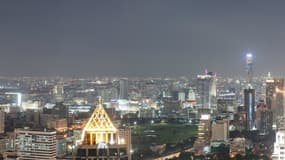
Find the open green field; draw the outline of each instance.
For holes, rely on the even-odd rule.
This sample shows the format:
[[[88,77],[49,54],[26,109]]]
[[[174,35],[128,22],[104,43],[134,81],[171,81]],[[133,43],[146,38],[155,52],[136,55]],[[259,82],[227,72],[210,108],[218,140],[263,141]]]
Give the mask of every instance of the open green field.
[[[182,143],[184,139],[185,140],[191,137],[193,137],[197,135],[197,129],[198,129],[197,125],[181,124],[176,124],[161,123],[157,124],[148,124],[132,126],[132,138],[133,146],[139,148],[149,146],[154,143],[155,144],[162,144],[171,143],[171,144]]]

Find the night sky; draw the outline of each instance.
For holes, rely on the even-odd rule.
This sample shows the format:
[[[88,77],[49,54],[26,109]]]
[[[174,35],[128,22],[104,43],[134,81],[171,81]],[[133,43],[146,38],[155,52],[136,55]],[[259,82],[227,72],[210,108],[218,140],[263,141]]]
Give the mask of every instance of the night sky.
[[[58,75],[65,76],[88,76],[92,75],[109,76],[166,76],[195,75],[202,72],[206,68],[221,75],[245,75],[245,57],[247,50],[254,54],[254,68],[255,76],[270,71],[275,76],[285,76],[285,1],[239,0],[187,0],[183,1],[177,0],[142,0],[138,1],[134,0],[125,1],[121,0],[95,0],[89,1],[79,0],[75,1],[69,0],[48,0],[44,1],[34,0],[17,0],[0,0],[0,75],[17,76],[29,75],[34,76]]]

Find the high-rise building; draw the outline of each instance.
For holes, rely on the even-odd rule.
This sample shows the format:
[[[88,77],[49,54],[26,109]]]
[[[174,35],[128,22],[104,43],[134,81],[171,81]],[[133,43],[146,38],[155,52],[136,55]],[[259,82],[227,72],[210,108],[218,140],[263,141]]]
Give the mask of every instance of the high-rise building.
[[[280,116],[284,116],[284,79],[282,78],[274,78],[274,80],[277,92],[276,95],[276,112],[277,114],[275,115]]]
[[[274,145],[274,151],[272,155],[272,160],[280,160],[285,159],[285,131],[283,130],[281,131],[277,131]]]
[[[5,132],[5,114],[4,109],[0,107],[0,134]]]
[[[127,160],[131,160],[131,133],[130,129],[117,129],[111,120],[109,116],[103,106],[102,100],[99,98],[99,103],[96,107],[90,118],[86,124],[83,131],[81,143],[78,147],[76,155],[76,159],[108,159]]]
[[[247,116],[246,114],[247,124],[247,130],[254,130],[255,128],[255,90],[251,88],[247,88],[249,89],[244,89],[244,105],[246,110]]]
[[[257,106],[256,111],[256,127],[260,134],[265,135],[269,134],[272,129],[273,120],[272,119],[272,111],[265,105],[264,101],[261,100]]]
[[[229,121],[227,119],[223,119],[221,120],[217,120],[213,121],[212,126],[212,132],[211,141],[227,141],[229,137]]]
[[[211,72],[210,72],[203,75],[198,75],[197,78],[197,90],[199,98],[198,99],[198,104],[199,108],[205,109],[209,109],[212,113],[214,109],[215,111],[216,109],[216,88],[216,76]]]
[[[253,72],[253,55],[251,53],[247,53],[246,58],[246,66],[247,76],[247,80],[248,84],[252,84]]]
[[[284,88],[284,79],[280,79],[276,78],[273,79],[271,78],[266,80],[266,104],[268,107],[268,108],[272,110],[273,114],[273,122],[275,123],[278,116],[283,116],[284,114],[284,104],[283,106],[284,100],[283,92]]]
[[[57,84],[59,85],[55,85],[52,91],[53,101],[56,102],[63,102],[64,98],[64,89],[63,84]]]
[[[266,80],[266,104],[269,109],[271,109],[275,108],[275,102],[274,104],[275,100],[276,96],[275,97],[276,91],[276,87],[273,79],[270,79]]]
[[[128,80],[126,79],[121,79],[119,85],[119,98],[122,99],[128,99]]]
[[[45,160],[56,160],[56,131],[52,131],[42,130],[38,131],[26,129],[17,129],[16,131],[15,129],[16,139],[16,146],[18,157],[22,160],[40,160],[38,159]]]
[[[202,152],[203,148],[210,143],[211,133],[211,119],[209,114],[203,114],[202,116],[201,114],[200,121],[198,127],[198,137],[195,142],[194,144],[194,148],[198,153]]]

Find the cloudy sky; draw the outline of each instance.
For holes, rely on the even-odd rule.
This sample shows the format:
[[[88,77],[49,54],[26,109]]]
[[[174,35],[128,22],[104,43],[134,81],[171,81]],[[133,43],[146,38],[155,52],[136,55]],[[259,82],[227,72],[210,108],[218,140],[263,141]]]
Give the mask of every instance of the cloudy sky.
[[[88,1],[82,0],[50,0],[46,1],[30,0],[0,0],[0,75],[18,76],[25,75],[43,76],[48,75],[77,76],[102,75],[109,76],[125,76],[194,75],[200,73],[206,68],[221,75],[245,75],[245,56],[248,51],[252,52],[254,56],[254,71],[256,75],[270,71],[277,76],[285,76],[285,1],[241,0],[168,0],[131,0],[127,1],[121,0],[92,0]]]

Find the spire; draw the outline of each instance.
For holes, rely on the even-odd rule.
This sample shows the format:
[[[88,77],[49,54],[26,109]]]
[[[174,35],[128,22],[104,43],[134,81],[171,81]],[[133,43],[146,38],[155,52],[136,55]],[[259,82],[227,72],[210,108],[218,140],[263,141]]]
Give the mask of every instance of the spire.
[[[102,106],[103,104],[103,100],[101,96],[99,96],[98,102],[99,103],[97,104]]]
[[[85,126],[84,129],[87,132],[106,132],[104,131],[111,132],[115,132],[116,130],[116,129],[109,117],[103,106],[103,102],[101,97],[99,97],[98,104],[95,109]]]

